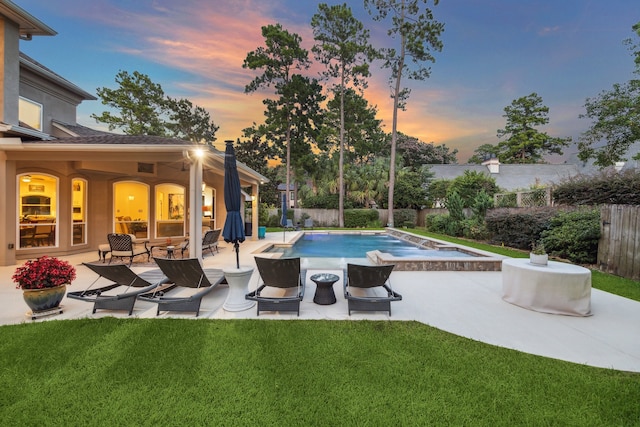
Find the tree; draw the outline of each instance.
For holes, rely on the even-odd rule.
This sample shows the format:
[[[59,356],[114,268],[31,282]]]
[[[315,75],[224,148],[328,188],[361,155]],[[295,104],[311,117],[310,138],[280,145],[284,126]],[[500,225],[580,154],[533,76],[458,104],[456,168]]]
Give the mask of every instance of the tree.
[[[97,93],[103,104],[118,110],[120,115],[106,111],[99,116],[95,114],[90,115],[97,121],[108,124],[109,130],[120,129],[127,135],[144,135],[165,136],[166,130],[162,116],[166,111],[166,101],[164,92],[159,84],[153,83],[147,75],[134,71],[133,75],[121,70],[116,76],[115,81],[119,85],[118,89],[98,88]]]
[[[424,62],[436,62],[431,50],[442,51],[442,43],[439,38],[444,29],[444,25],[434,20],[432,11],[427,7],[428,0],[365,0],[365,6],[375,20],[385,20],[391,13],[391,25],[387,33],[392,38],[398,37],[398,49],[390,48],[383,50],[384,67],[391,69],[390,82],[392,88],[393,110],[391,148],[389,175],[388,210],[389,225],[393,227],[393,201],[395,181],[395,164],[397,136],[398,109],[404,110],[410,92],[409,88],[403,86],[403,77],[413,80],[423,80],[429,77],[431,72],[430,68],[423,66]],[[413,68],[408,64],[408,59],[412,60]],[[434,5],[438,5],[438,0],[434,0]]]
[[[327,78],[336,78],[340,80],[337,86],[340,93],[340,122],[339,157],[339,226],[344,228],[344,170],[345,112],[345,93],[347,84],[351,84],[355,87],[366,87],[366,78],[370,75],[368,62],[376,55],[375,51],[368,41],[369,33],[364,27],[362,23],[354,17],[351,10],[346,4],[331,6],[321,2],[318,7],[318,13],[313,15],[311,22],[316,43],[312,48],[315,58],[320,61],[326,66],[326,70],[321,74]]]
[[[290,33],[279,24],[262,26],[262,34],[266,45],[248,53],[243,63],[243,68],[248,68],[252,70],[262,70],[263,74],[256,77],[245,87],[245,93],[250,93],[262,88],[274,85],[276,94],[281,96],[279,102],[271,108],[281,108],[285,119],[284,134],[286,150],[286,196],[289,200],[291,153],[291,123],[293,111],[291,96],[293,91],[287,89],[288,85],[292,84],[293,70],[307,69],[309,65],[308,52],[301,47],[301,37],[294,33]]]
[[[429,164],[454,164],[457,162],[456,155],[458,151],[456,148],[451,153],[444,143],[437,146],[435,144],[422,142],[418,138],[409,136],[398,131],[396,151],[402,158],[404,167],[411,167],[415,170],[419,170],[422,165]]]
[[[344,117],[344,144],[346,163],[353,162],[357,164],[364,164],[375,159],[382,153],[388,152],[388,138],[381,126],[382,120],[376,118],[377,110],[375,106],[370,106],[367,100],[352,88],[348,88],[344,93],[345,112]],[[333,88],[333,98],[327,103],[322,138],[324,142],[329,143],[333,142],[335,147],[339,146],[340,112],[340,88]],[[329,144],[322,144],[323,149],[329,148]]]
[[[623,84],[614,84],[612,90],[601,92],[596,98],[587,98],[585,105],[586,112],[579,117],[592,119],[591,127],[582,134],[582,139],[578,144],[579,152],[578,157],[584,161],[595,159],[594,164],[602,168],[613,165],[617,162],[626,160],[625,155],[632,143],[640,141],[640,80],[633,79]],[[625,42],[630,45],[630,51],[635,57],[636,70],[633,72],[640,75],[640,45],[633,45],[630,39]],[[632,27],[640,37],[640,22]],[[640,159],[640,152],[633,158]],[[600,143],[604,141],[604,146]]]
[[[194,106],[191,101],[184,99],[174,99],[169,97],[166,101],[170,122],[165,125],[169,132],[169,136],[186,140],[198,143],[211,143],[216,140],[215,134],[219,128],[212,121],[209,113],[203,108],[198,106]]]
[[[572,138],[564,138],[550,137],[547,133],[538,131],[535,127],[548,124],[548,116],[549,108],[542,104],[542,98],[535,93],[517,99],[504,109],[507,122],[505,128],[497,131],[497,138],[508,137],[497,145],[499,161],[503,163],[542,163],[544,154],[563,154],[562,147],[567,146]]]
[[[120,71],[116,76],[115,82],[119,85],[119,89],[98,88],[97,92],[103,104],[118,110],[119,114],[106,111],[99,116],[94,114],[90,115],[98,122],[108,123],[109,130],[120,129],[126,134],[133,135],[148,135],[172,137],[200,143],[210,143],[216,140],[215,135],[218,129],[211,119],[209,114],[204,108],[193,105],[188,99],[174,99],[166,96],[160,84],[153,83],[147,75],[134,71],[132,75],[125,71]]]
[[[499,150],[497,145],[489,144],[483,144],[474,150],[474,155],[468,159],[467,163],[472,164],[480,164],[492,157],[498,157]]]
[[[447,189],[447,193],[448,197],[452,193],[458,194],[462,201],[464,207],[467,208],[472,207],[475,199],[478,194],[483,191],[488,196],[493,197],[497,193],[499,189],[494,178],[484,173],[466,170],[463,175],[458,176],[451,181]]]

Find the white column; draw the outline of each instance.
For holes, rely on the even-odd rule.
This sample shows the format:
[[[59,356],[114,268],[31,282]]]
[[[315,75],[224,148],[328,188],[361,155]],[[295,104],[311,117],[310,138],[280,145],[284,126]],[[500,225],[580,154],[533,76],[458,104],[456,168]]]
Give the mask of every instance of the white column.
[[[192,153],[192,161],[190,165],[189,203],[189,222],[190,258],[198,258],[202,263],[202,175],[202,158]]]

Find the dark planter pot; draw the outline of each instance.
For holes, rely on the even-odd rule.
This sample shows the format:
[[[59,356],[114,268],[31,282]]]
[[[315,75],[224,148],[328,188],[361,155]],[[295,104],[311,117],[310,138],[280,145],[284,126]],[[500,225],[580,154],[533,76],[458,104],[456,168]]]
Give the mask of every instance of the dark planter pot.
[[[40,289],[23,289],[23,297],[26,303],[34,313],[53,309],[59,306],[66,292],[66,285],[62,285],[57,287]]]

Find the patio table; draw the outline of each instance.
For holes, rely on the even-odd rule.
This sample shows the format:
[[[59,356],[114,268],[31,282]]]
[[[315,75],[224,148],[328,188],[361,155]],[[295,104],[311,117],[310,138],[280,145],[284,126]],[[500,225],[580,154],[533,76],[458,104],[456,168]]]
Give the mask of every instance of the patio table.
[[[545,266],[531,264],[528,258],[502,260],[502,283],[503,299],[508,302],[527,309],[546,313],[579,316],[591,316],[591,271],[583,267],[565,263],[551,261]]]

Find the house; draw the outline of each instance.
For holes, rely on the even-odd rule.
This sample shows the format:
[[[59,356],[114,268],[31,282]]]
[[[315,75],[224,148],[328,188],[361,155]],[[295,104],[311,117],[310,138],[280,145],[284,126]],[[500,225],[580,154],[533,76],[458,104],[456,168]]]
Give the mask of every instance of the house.
[[[289,202],[287,206],[289,208],[296,208],[298,204],[297,193],[298,188],[297,184],[291,183],[289,185],[289,196],[288,198]],[[285,198],[287,193],[286,189],[287,187],[285,183],[277,184],[277,190],[279,195],[279,199],[281,202],[284,196]]]
[[[0,22],[2,50],[0,56],[0,188],[5,195],[0,212],[0,265],[13,265],[19,260],[45,255],[59,256],[96,250],[110,232],[127,232],[150,242],[192,237],[197,250],[202,232],[202,224],[217,228],[223,227],[226,216],[223,193],[224,153],[210,146],[162,137],[118,135],[87,128],[76,123],[76,109],[79,104],[97,98],[19,51],[19,43],[34,43],[37,36],[54,36],[56,32],[11,1],[0,0]],[[257,230],[258,222],[257,196],[260,184],[267,181],[265,177],[238,162],[241,185],[250,188],[253,196],[251,224]]]
[[[434,179],[440,179],[451,180],[464,174],[467,170],[485,174],[495,179],[497,185],[504,190],[509,191],[528,189],[534,186],[548,186],[558,183],[564,179],[577,175],[581,172],[581,168],[575,164],[500,164],[497,158],[492,158],[479,165],[475,164],[467,164],[463,165],[451,164],[439,164],[429,165],[430,171],[434,173]]]

